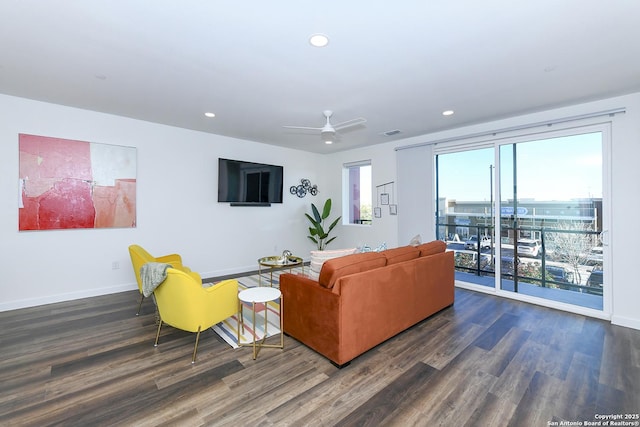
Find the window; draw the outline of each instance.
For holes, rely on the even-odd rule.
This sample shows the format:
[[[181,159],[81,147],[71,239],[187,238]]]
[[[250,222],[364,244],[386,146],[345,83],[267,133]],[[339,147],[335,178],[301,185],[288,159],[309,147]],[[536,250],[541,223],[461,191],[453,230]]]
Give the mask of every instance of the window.
[[[343,189],[344,209],[343,218],[347,218],[349,224],[365,224],[370,225],[372,221],[372,197],[371,174],[371,162],[369,160],[346,164],[345,163],[343,171]]]
[[[602,124],[499,139],[482,144],[455,147],[449,152],[446,147],[435,150],[437,201],[437,231],[439,238],[446,240],[448,250],[455,252],[456,280],[493,288],[505,294],[520,294],[601,311],[605,310],[603,293],[607,283],[600,280],[607,269],[603,254],[605,250],[601,237],[606,225],[603,207],[607,199],[604,167],[609,128]],[[476,244],[487,236],[487,245]]]

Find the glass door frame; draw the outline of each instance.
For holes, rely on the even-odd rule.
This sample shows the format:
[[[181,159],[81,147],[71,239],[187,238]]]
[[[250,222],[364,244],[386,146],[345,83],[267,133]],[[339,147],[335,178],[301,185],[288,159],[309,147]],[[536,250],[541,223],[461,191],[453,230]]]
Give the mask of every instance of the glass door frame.
[[[599,117],[599,120],[591,120],[555,125],[553,130],[531,130],[522,134],[493,138],[494,162],[492,181],[492,191],[493,213],[491,224],[494,242],[498,243],[495,247],[495,268],[494,287],[490,288],[466,282],[456,282],[457,286],[483,292],[490,292],[500,296],[604,319],[611,319],[612,307],[611,269],[610,255],[612,246],[611,235],[611,122]],[[593,309],[543,298],[523,294],[501,289],[501,263],[500,226],[501,198],[500,165],[500,147],[506,145],[591,133],[601,132],[602,142],[602,230],[600,238],[603,244],[603,293],[602,310]],[[434,152],[434,159],[440,154],[486,148],[489,141],[485,140],[456,145],[454,150]],[[436,218],[439,210],[438,199],[439,195],[436,190]],[[437,186],[438,177],[435,181]]]

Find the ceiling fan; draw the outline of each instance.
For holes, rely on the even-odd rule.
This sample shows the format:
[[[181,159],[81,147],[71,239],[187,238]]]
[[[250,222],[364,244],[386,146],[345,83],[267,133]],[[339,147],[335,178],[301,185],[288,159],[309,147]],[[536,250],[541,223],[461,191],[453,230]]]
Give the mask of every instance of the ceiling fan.
[[[330,119],[334,112],[330,110],[326,110],[322,112],[326,119],[326,124],[322,127],[313,127],[291,126],[283,126],[284,128],[310,130],[319,130],[322,138],[325,143],[330,144],[334,142],[337,131],[362,124],[366,123],[367,120],[363,118],[356,118],[334,125],[331,124]]]

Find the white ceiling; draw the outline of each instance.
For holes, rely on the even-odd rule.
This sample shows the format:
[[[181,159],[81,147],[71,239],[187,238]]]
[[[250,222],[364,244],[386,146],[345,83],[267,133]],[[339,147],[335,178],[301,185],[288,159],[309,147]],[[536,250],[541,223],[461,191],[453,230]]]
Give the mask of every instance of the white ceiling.
[[[0,0],[0,93],[66,105],[254,141],[322,153],[381,143],[479,122],[640,91],[640,0],[485,0],[325,1],[115,0]],[[284,129],[283,125],[319,127],[324,124],[322,110],[334,110],[334,124],[362,116],[368,123],[342,132],[339,141],[329,146],[322,142],[318,132]],[[313,48],[307,40],[314,32],[328,35],[331,43],[325,48]],[[383,132],[397,129],[402,132],[392,137],[381,136]],[[443,117],[442,110],[456,110],[453,116]],[[208,110],[217,115],[212,119],[203,116]]]

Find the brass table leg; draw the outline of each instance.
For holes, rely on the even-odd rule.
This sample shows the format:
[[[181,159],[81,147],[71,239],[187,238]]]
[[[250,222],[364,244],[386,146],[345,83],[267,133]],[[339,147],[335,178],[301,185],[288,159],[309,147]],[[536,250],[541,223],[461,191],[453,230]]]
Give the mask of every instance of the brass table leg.
[[[269,289],[268,296],[263,295],[268,290],[262,287],[263,291],[259,291],[260,288],[251,288],[258,292],[257,301],[249,298],[252,296],[247,295],[239,297],[239,321],[242,326],[238,325],[237,331],[238,337],[238,346],[252,346],[252,358],[256,360],[261,348],[275,348],[284,349],[284,340],[282,311],[283,297],[281,291]],[[280,334],[280,344],[267,344],[266,340],[268,337],[268,304],[279,298]],[[240,329],[244,335],[244,312],[243,301],[251,304],[253,328],[253,337],[251,342],[241,342]],[[262,339],[257,339],[256,310],[256,304],[264,304],[264,333]],[[279,296],[270,295],[275,292]],[[250,291],[246,290],[239,294]]]

